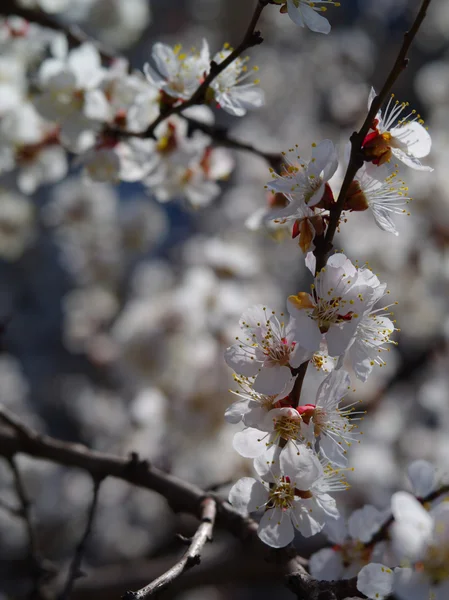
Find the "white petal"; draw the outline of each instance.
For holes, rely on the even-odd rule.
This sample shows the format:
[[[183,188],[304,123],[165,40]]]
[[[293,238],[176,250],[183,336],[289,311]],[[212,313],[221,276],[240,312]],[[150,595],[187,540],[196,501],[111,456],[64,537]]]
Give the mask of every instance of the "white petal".
[[[278,444],[273,444],[268,447],[264,453],[254,459],[253,466],[256,473],[265,480],[275,481],[274,479],[281,476],[281,472],[279,458],[282,450]]]
[[[154,44],[152,52],[152,57],[159,72],[167,79],[169,79],[175,75],[178,69],[177,58],[172,48],[165,44],[158,42]]]
[[[315,275],[316,265],[316,258],[313,252],[308,252],[305,259],[305,264],[306,266],[312,274],[313,275]]]
[[[312,555],[309,560],[309,569],[312,576],[317,579],[328,581],[337,580],[341,579],[344,571],[341,552],[336,551],[330,548],[325,548],[320,550]]]
[[[394,575],[392,570],[382,564],[376,563],[370,563],[361,569],[358,575],[357,582],[357,589],[371,599],[382,600],[386,597],[391,594],[393,586],[393,581]]]
[[[337,519],[341,516],[337,507],[336,501],[333,497],[328,494],[324,493],[319,493],[321,494],[316,495],[315,499],[318,506],[323,510],[326,515],[332,519]]]
[[[257,392],[268,396],[280,393],[291,384],[292,377],[290,368],[285,366],[279,367],[278,365],[273,367],[263,367],[259,374],[257,375],[252,388]]]
[[[240,455],[246,458],[255,458],[261,455],[266,449],[266,444],[270,439],[267,433],[254,428],[247,428],[242,431],[235,433],[233,440],[233,447]]]
[[[431,596],[431,588],[430,583],[424,575],[409,568],[396,568],[394,572],[394,580],[393,591],[399,600],[428,600]]]
[[[373,536],[378,530],[385,520],[384,514],[373,506],[369,505],[366,505],[361,509],[354,511],[348,520],[348,530],[351,537],[364,543],[369,542]]]
[[[303,309],[298,309],[288,300],[288,309],[291,316],[295,319],[296,329],[296,341],[305,349],[314,352],[319,349],[322,337],[320,330],[316,321],[310,317],[307,310]]]
[[[311,7],[306,4],[300,3],[300,10],[302,10],[302,16],[304,20],[305,24],[310,30],[318,33],[327,34],[331,31],[331,26],[328,20],[316,11]]]
[[[229,492],[229,501],[236,510],[245,514],[250,512],[254,512],[264,505],[268,500],[269,495],[267,489],[258,481],[253,478],[245,477],[236,482]]]
[[[387,232],[392,233],[397,236],[398,232],[394,222],[390,215],[391,213],[380,205],[372,204],[370,207],[372,211],[375,221],[378,227],[382,230]]]
[[[328,139],[325,139],[318,144],[312,151],[312,160],[308,166],[308,173],[319,177],[322,173],[323,181],[325,182],[329,180],[335,172],[338,166],[338,161],[335,147],[332,141]]]
[[[390,129],[391,136],[397,140],[398,140],[404,150],[410,155],[416,158],[422,158],[428,155],[431,149],[431,138],[427,130],[422,125],[415,121],[395,128]],[[405,149],[402,145],[405,145]]]
[[[92,90],[85,93],[84,110],[84,114],[90,119],[101,121],[106,121],[110,118],[111,114],[110,106],[103,92],[99,90]]]
[[[260,367],[260,363],[254,359],[255,352],[255,348],[249,348],[246,346],[241,347],[241,344],[235,344],[226,350],[224,355],[227,365],[233,369],[238,373],[247,377],[255,376],[258,372]],[[250,360],[252,356],[253,360]]]
[[[392,152],[395,157],[402,162],[407,166],[415,170],[428,172],[432,172],[433,168],[429,166],[422,165],[419,159],[405,153],[402,149],[392,148]]]
[[[319,441],[319,448],[322,455],[332,464],[338,467],[346,467],[348,463],[348,459],[346,455],[343,447],[332,438],[326,435],[321,435]]]
[[[295,487],[304,491],[309,490],[312,485],[323,475],[323,468],[315,453],[309,449],[304,445],[299,446],[289,442],[282,451],[280,458],[281,471],[287,475],[295,483]]]
[[[240,422],[245,414],[250,411],[249,405],[251,401],[247,399],[246,399],[235,402],[226,409],[225,414],[225,418],[228,423],[235,424]]]
[[[405,492],[396,492],[392,498],[392,510],[395,520],[391,527],[392,545],[398,559],[408,558],[411,560],[417,560],[422,557],[432,534],[433,524],[432,518],[416,499],[412,495]]]
[[[405,492],[396,492],[392,497],[391,505],[392,507],[392,512],[396,522],[405,522],[418,527],[425,533],[431,530],[432,524],[432,520],[429,514],[415,497],[409,493]]]
[[[258,535],[261,540],[268,545],[275,548],[279,548],[287,546],[294,538],[294,531],[289,514],[277,508],[266,511],[263,516],[259,524]]]
[[[338,519],[331,519],[327,521],[323,529],[323,532],[331,542],[337,545],[343,545],[346,540],[348,536],[348,530],[345,518],[341,517]]]
[[[412,486],[413,492],[416,496],[423,498],[433,491],[435,489],[436,481],[436,476],[435,467],[430,463],[424,460],[417,460],[410,464],[407,470],[408,476]]]
[[[305,26],[303,18],[301,12],[298,7],[296,7],[292,0],[287,0],[288,15],[295,24],[300,26],[303,27]]]
[[[292,518],[293,524],[304,537],[310,537],[322,531],[325,521],[325,515],[323,510],[316,502],[314,498],[310,499],[300,500],[295,503],[296,504]]]
[[[351,380],[349,374],[342,369],[333,372],[326,377],[320,385],[317,392],[317,398],[316,405],[329,408],[336,408],[342,399],[349,392]]]
[[[352,340],[355,334],[358,322],[354,318],[352,321],[338,325],[333,325],[325,335],[328,348],[328,352],[330,356],[339,356],[345,352]]]

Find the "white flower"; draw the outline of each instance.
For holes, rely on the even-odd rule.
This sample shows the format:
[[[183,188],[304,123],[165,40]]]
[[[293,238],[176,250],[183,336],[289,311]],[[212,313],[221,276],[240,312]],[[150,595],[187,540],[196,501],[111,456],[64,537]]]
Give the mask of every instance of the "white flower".
[[[310,209],[321,201],[329,187],[325,185],[334,174],[338,166],[338,161],[335,147],[331,140],[324,140],[317,145],[313,143],[312,157],[309,162],[301,162],[300,156],[296,156],[294,160],[289,159],[286,153],[283,154],[285,164],[281,173],[277,174],[272,169],[272,181],[265,186],[274,192],[283,194],[290,200],[290,204],[285,208],[270,213],[267,218],[282,221],[301,219],[315,214]]]
[[[318,351],[324,335],[330,356],[338,356],[343,354],[349,346],[356,332],[358,325],[364,314],[369,311],[385,287],[368,268],[356,268],[344,254],[335,254],[329,258],[326,267],[321,270],[315,278],[315,283],[312,287],[312,294],[301,292],[295,296],[290,296],[288,302],[288,309],[295,322],[296,341],[303,347],[311,351]]]
[[[61,12],[67,9],[70,4],[70,0],[19,0],[18,3],[25,8],[30,9],[40,9],[51,14]]]
[[[434,491],[437,483],[436,470],[432,464],[424,460],[416,460],[408,466],[407,472],[412,488],[413,492],[417,497],[424,498]]]
[[[85,174],[93,181],[103,183],[109,182],[112,183],[119,183],[120,179],[120,174],[121,164],[119,155],[115,152],[114,147],[100,147],[90,149],[80,157],[79,161],[84,164]]]
[[[331,27],[327,19],[319,13],[324,13],[327,9],[326,5],[340,6],[340,3],[333,0],[316,0],[313,2],[309,0],[283,0],[277,3],[287,2],[281,9],[281,12],[287,12],[294,23],[302,27],[306,27],[315,32],[325,34],[330,33]]]
[[[367,505],[361,509],[354,511],[348,520],[347,525],[343,518],[327,522],[323,530],[333,546],[319,550],[310,557],[309,566],[311,575],[317,579],[330,580],[348,579],[357,575],[361,568],[371,561],[382,557],[384,550],[382,542],[374,547],[366,545],[384,521],[384,515],[373,506]]]
[[[328,518],[335,519],[339,517],[335,501],[328,493],[332,490],[345,489],[345,484],[336,482],[334,473],[325,470],[313,452],[305,450],[298,456],[295,449],[292,447],[281,454],[280,461],[280,472],[271,476],[267,475],[262,482],[249,477],[241,479],[230,489],[229,500],[240,512],[253,512],[264,508],[264,514],[259,524],[258,533],[261,540],[273,547],[284,547],[293,540],[295,527],[306,538],[320,532]]]
[[[79,151],[92,144],[94,133],[102,121],[107,121],[109,114],[109,105],[104,93],[99,87],[105,71],[101,68],[101,57],[95,46],[90,43],[85,43],[72,50],[65,57],[47,59],[41,65],[38,75],[38,83],[43,92],[34,101],[36,107],[43,117],[52,120],[56,120],[61,126],[61,138],[67,146],[75,151]]]
[[[395,519],[391,530],[393,546],[397,554],[408,563],[412,562],[412,567],[395,570],[394,593],[400,600],[427,600],[431,598],[438,600],[446,600],[449,596],[449,504],[445,503],[440,504],[429,513],[424,508],[414,497],[404,492],[398,492],[392,498],[392,508]]]
[[[298,411],[304,424],[301,428],[302,435],[313,448],[316,442],[322,455],[334,465],[343,466],[347,464],[346,453],[346,447],[350,447],[356,438],[355,426],[352,407],[339,408],[340,402],[350,389],[350,379],[349,374],[342,370],[337,370],[327,376],[318,389],[316,403],[298,406]]]
[[[432,537],[433,523],[432,516],[426,511],[415,497],[406,492],[398,492],[393,495],[391,503],[394,520],[391,530],[393,548],[399,560],[406,558],[415,561],[422,558]]]
[[[5,191],[0,191],[0,257],[5,260],[12,261],[19,259],[20,257],[33,240],[35,232],[34,225],[34,209],[32,203],[25,197]]]
[[[357,589],[369,598],[373,600],[383,600],[392,593],[394,573],[391,569],[379,563],[370,563],[361,569],[357,578]]]
[[[234,435],[233,446],[238,453],[247,458],[258,458],[257,464],[259,473],[269,471],[271,466],[292,443],[299,455],[302,450],[301,443],[303,439],[301,432],[301,415],[297,410],[291,407],[274,408],[267,413],[263,421],[256,428],[248,427]]]
[[[178,45],[173,48],[163,43],[157,43],[153,46],[152,57],[157,70],[153,69],[147,62],[144,66],[144,72],[149,82],[153,85],[173,98],[186,100],[190,98],[198,87],[203,79],[210,69],[210,56],[207,41],[203,40],[201,51],[198,53],[194,51],[189,54],[181,52],[182,46]]]
[[[291,389],[293,377],[291,370],[299,367],[304,361],[304,350],[297,344],[294,334],[294,324],[291,320],[287,325],[283,320],[279,321],[274,311],[261,305],[256,305],[243,313],[240,322],[240,326],[244,333],[243,339],[237,338],[238,342],[226,350],[225,357],[227,364],[239,374],[249,377],[255,377],[254,390],[263,394],[285,396]],[[282,320],[284,316],[282,312],[280,316]]]
[[[377,166],[365,163],[357,173],[355,178],[351,185],[345,200],[345,210],[361,211],[371,209],[377,225],[382,230],[398,235],[396,227],[392,218],[393,214],[409,215],[410,214],[404,206],[410,202],[408,195],[408,189],[403,181],[397,179],[398,171],[391,172],[387,165]]]
[[[116,59],[105,74],[99,87],[106,97],[108,104],[107,113],[104,120],[111,124],[114,128],[123,129],[130,132],[140,132],[145,130],[148,126],[159,114],[158,92],[151,86],[140,72],[128,74],[129,65],[126,60]]]
[[[386,316],[378,313],[388,310],[389,306],[366,313],[363,317],[358,325],[352,342],[346,354],[358,379],[365,382],[376,364],[383,367],[386,363],[381,356],[382,351],[390,351],[386,344],[395,344],[390,338],[396,328],[393,322]]]
[[[394,101],[392,95],[383,115],[380,110],[371,128],[371,132],[366,137],[363,143],[363,147],[366,158],[376,164],[382,164],[394,157],[413,169],[424,171],[433,171],[431,167],[423,166],[419,159],[428,155],[431,148],[431,139],[429,134],[423,126],[423,122],[414,109],[406,115],[401,117],[402,112],[408,111],[409,103]],[[377,94],[372,88],[369,98],[369,108]]]
[[[66,153],[59,143],[59,134],[57,128],[40,117],[32,104],[27,102],[19,104],[2,118],[0,126],[0,172],[10,171],[17,167],[17,185],[22,193],[31,194],[42,184],[54,183],[60,180],[66,175],[68,167]]]
[[[257,108],[261,107],[264,103],[264,92],[258,86],[259,80],[241,85],[244,80],[251,76],[251,72],[247,72],[246,62],[250,59],[238,57],[212,81],[211,88],[214,93],[214,97],[219,107],[231,114],[235,116],[244,116],[248,109]],[[222,62],[231,54],[232,50],[226,45],[220,52],[215,55],[213,60],[218,64]],[[253,71],[257,72],[259,67],[253,67]]]
[[[256,392],[253,388],[254,378],[249,378],[242,375],[238,376],[234,374],[234,379],[239,385],[240,390],[229,390],[240,398],[225,410],[225,417],[228,422],[234,424],[242,421],[248,427],[258,427],[264,420],[268,412],[274,408],[278,398],[278,395],[267,395]],[[292,379],[291,386],[292,388],[294,383]]]

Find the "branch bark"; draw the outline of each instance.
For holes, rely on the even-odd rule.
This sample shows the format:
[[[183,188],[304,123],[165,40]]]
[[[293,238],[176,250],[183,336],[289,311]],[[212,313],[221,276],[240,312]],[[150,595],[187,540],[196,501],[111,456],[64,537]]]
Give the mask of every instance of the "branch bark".
[[[68,576],[64,588],[59,596],[59,600],[68,600],[71,595],[72,589],[76,579],[80,576],[80,569],[88,538],[92,530],[96,510],[98,505],[99,492],[102,479],[95,479],[93,487],[93,494],[87,517],[86,526],[82,537],[77,547],[72,561],[69,570]]]
[[[177,563],[167,571],[148,585],[135,592],[130,590],[123,596],[123,600],[141,600],[162,591],[172,583],[186,571],[195,566],[200,564],[202,551],[207,542],[212,541],[212,537],[216,514],[217,505],[215,498],[207,497],[201,503],[201,523],[192,539],[191,543],[188,549]]]

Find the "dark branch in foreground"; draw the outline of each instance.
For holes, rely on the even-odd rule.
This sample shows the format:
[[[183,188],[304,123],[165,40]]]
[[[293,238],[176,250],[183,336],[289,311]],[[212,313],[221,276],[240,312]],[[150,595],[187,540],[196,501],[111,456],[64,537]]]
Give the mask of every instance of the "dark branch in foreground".
[[[357,578],[335,581],[319,581],[310,576],[301,572],[295,573],[287,577],[287,585],[297,596],[298,600],[343,600],[347,598],[366,598],[366,596],[357,589]]]
[[[100,480],[109,476],[124,480],[134,485],[155,491],[164,497],[175,512],[185,512],[200,517],[204,500],[211,497],[207,492],[190,483],[185,482],[150,465],[145,461],[141,461],[135,453],[129,458],[123,458],[90,450],[83,445],[64,442],[36,432],[22,423],[0,406],[0,420],[6,423],[6,427],[0,427],[0,455],[11,457],[19,453],[25,453],[37,459],[49,460],[58,464],[80,468],[90,473],[94,480]],[[269,550],[257,537],[257,524],[251,519],[242,515],[227,502],[216,500],[217,523],[243,542],[249,544],[266,556]],[[303,566],[305,561],[291,548],[276,550],[274,554],[277,564],[286,564],[288,572],[294,572],[296,579],[304,580],[312,592],[313,588],[320,584],[311,578]],[[337,595],[336,600],[343,600],[346,596]],[[309,595],[306,600],[312,600],[313,596]]]
[[[41,598],[41,584],[50,576],[54,574],[55,570],[53,566],[48,562],[43,560],[40,554],[31,514],[31,504],[23,482],[21,474],[13,456],[6,454],[7,459],[13,475],[14,484],[21,508],[15,512],[23,518],[25,525],[28,539],[29,557],[32,569],[31,571],[33,582],[32,598]]]
[[[211,541],[216,514],[216,500],[210,497],[204,499],[201,504],[201,523],[193,537],[189,547],[182,557],[173,567],[149,584],[136,592],[130,591],[123,596],[123,600],[141,600],[163,590],[186,571],[201,563],[201,552],[206,543]]]
[[[351,137],[351,154],[344,180],[342,184],[339,196],[335,205],[332,209],[326,236],[316,241],[316,273],[326,265],[327,257],[332,248],[333,238],[338,227],[345,200],[351,184],[357,172],[362,166],[364,161],[361,150],[364,141],[379,110],[386,99],[395,82],[408,65],[407,54],[425,18],[431,0],[423,0],[421,7],[410,30],[405,33],[403,42],[396,60],[380,92],[374,99],[367,116],[359,132],[354,132]]]
[[[80,569],[88,538],[92,530],[94,518],[98,502],[99,491],[101,483],[100,479],[94,480],[93,495],[88,514],[85,530],[81,539],[77,547],[71,564],[65,586],[60,595],[58,600],[67,600],[70,598],[72,589],[75,581],[81,574]]]
[[[223,147],[227,147],[236,150],[249,152],[264,159],[273,169],[278,170],[280,169],[283,161],[282,153],[276,153],[266,152],[259,149],[248,143],[242,142],[233,138],[228,135],[227,128],[216,125],[209,125],[188,117],[181,115],[187,122],[191,131],[201,131],[211,137],[215,144]]]
[[[41,10],[28,9],[19,5],[15,0],[2,0],[0,3],[0,15],[5,17],[16,16],[20,17],[27,21],[55,31],[64,33],[68,41],[69,47],[74,48],[86,42],[90,42],[97,48],[104,63],[109,64],[115,57],[114,53],[95,40],[91,38],[76,25],[66,25],[52,16]]]

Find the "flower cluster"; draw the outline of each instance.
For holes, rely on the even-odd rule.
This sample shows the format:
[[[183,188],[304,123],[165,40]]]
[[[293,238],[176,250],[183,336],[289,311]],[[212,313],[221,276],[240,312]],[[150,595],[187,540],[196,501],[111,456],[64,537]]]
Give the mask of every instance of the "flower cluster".
[[[324,530],[336,545],[315,554],[311,561],[311,573],[326,580],[359,574],[359,590],[373,598],[387,596],[392,570],[384,565],[380,577],[377,562],[390,565],[392,549],[374,537],[387,517],[370,505],[354,512],[346,524],[331,493],[348,488],[343,473],[348,467],[348,449],[358,438],[357,422],[360,418],[352,405],[344,404],[343,399],[351,388],[351,376],[365,382],[375,366],[385,364],[380,355],[393,342],[390,338],[396,329],[387,305],[377,306],[389,292],[367,265],[354,264],[342,253],[331,254],[322,268],[316,266],[316,257],[327,257],[323,245],[330,221],[336,218],[338,226],[343,213],[371,210],[377,225],[383,230],[398,235],[392,214],[408,214],[404,206],[409,202],[408,189],[399,174],[399,163],[420,171],[432,170],[419,161],[430,153],[431,141],[420,116],[392,98],[384,113],[378,113],[361,145],[363,163],[338,204],[334,194],[339,163],[337,150],[330,139],[313,145],[310,159],[302,159],[296,147],[283,154],[283,164],[279,172],[271,169],[272,180],[265,186],[274,199],[261,220],[292,226],[291,232],[306,255],[305,263],[315,277],[310,292],[301,291],[289,297],[287,303],[288,315],[259,304],[249,309],[240,318],[241,334],[225,354],[226,362],[234,371],[240,389],[234,392],[239,398],[224,414],[232,424],[242,423],[243,428],[234,435],[233,447],[241,456],[252,459],[257,479],[245,477],[232,486],[229,501],[242,512],[261,512],[258,533],[261,540],[273,547],[283,547],[293,541],[296,528],[305,538]],[[442,567],[446,550],[436,551],[436,524],[415,499],[415,519],[428,522],[421,530],[422,542],[414,560],[429,561],[429,581],[436,598],[435,583],[447,577]],[[300,0],[283,3],[282,12],[288,12],[294,21],[323,33],[328,33],[327,21],[319,13],[321,3],[307,3]],[[401,495],[393,498],[394,531],[393,550],[402,533],[402,550],[395,553],[402,561],[410,536],[411,509],[401,508]],[[414,574],[402,569],[397,576],[398,595],[405,598],[416,582]],[[311,397],[308,382],[312,368],[319,371],[321,380],[316,396]],[[372,91],[369,100],[369,108],[377,95]],[[436,565],[427,558],[438,554]],[[343,166],[350,160],[348,148]],[[441,509],[437,519],[445,519]],[[401,520],[408,520],[406,526],[401,527]],[[321,249],[313,242],[320,239]]]
[[[264,509],[265,513],[259,528],[260,538],[274,546],[284,546],[294,538],[290,522],[305,536],[319,532],[328,521],[339,517],[331,492],[348,488],[342,474],[347,467],[347,451],[358,438],[357,421],[361,418],[351,405],[342,405],[342,400],[351,388],[351,378],[346,368],[350,369],[358,379],[365,380],[378,360],[379,352],[385,349],[395,328],[389,317],[380,314],[383,309],[374,309],[375,304],[384,296],[386,286],[366,267],[358,268],[342,253],[329,257],[326,267],[317,274],[310,293],[302,292],[288,298],[288,316],[258,304],[244,312],[240,321],[242,333],[225,353],[226,363],[235,370],[239,398],[226,412],[226,419],[233,423],[241,422],[245,427],[234,435],[234,447],[242,456],[254,459],[254,468],[263,483],[248,479],[239,481],[230,492],[231,502],[250,511]],[[304,367],[318,371],[322,380],[315,397],[305,396],[296,390],[298,374]],[[263,486],[269,493],[264,503],[258,501]],[[269,491],[279,489],[279,494],[270,495]],[[253,504],[253,494],[257,495],[257,503]]]

